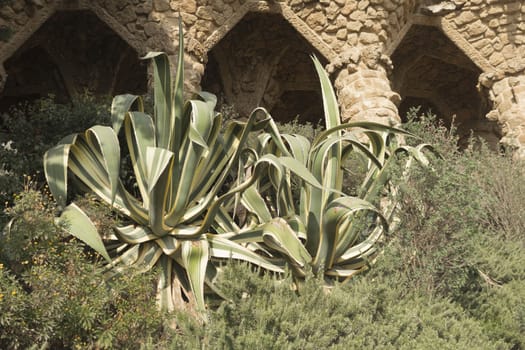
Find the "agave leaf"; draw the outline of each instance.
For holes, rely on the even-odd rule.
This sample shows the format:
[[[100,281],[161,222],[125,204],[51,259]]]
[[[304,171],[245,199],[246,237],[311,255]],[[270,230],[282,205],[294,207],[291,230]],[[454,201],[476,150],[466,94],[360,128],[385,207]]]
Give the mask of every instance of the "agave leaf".
[[[66,205],[67,193],[67,167],[71,145],[69,144],[60,144],[48,150],[44,155],[44,162],[43,160],[45,174],[50,190],[61,209]]]
[[[211,174],[202,187],[198,194],[199,202],[192,207],[186,210],[181,220],[183,222],[191,221],[200,216],[209,208],[215,205],[211,203],[216,200],[219,191],[229,175],[231,170],[238,160],[242,150],[241,146],[245,144],[253,128],[260,123],[265,124],[270,116],[264,108],[257,108],[251,114],[246,123],[239,123],[233,122],[229,124],[225,131],[222,141],[222,146],[217,146],[212,149],[212,154],[209,155],[209,164],[214,167],[208,169],[208,174]],[[236,193],[247,188],[249,183],[245,183],[231,193]],[[205,217],[212,217],[218,211],[209,209]],[[211,222],[208,222],[203,232],[208,229]],[[230,198],[230,193],[225,198]],[[211,211],[213,215],[208,215]],[[261,119],[258,118],[262,115]]]
[[[94,224],[84,212],[75,204],[69,204],[61,214],[58,220],[59,224],[63,224],[67,232],[81,240],[104,257],[107,261],[111,263],[111,260],[102,240]]]
[[[369,131],[372,134],[380,134],[385,132],[405,136],[414,137],[414,135],[402,129],[378,123],[374,122],[364,121],[353,121],[334,126],[319,133],[315,138],[312,144],[312,148],[318,147],[319,143],[320,143],[330,135],[342,130],[346,130],[349,132],[363,132],[368,135]]]
[[[84,137],[92,149],[100,149],[101,155],[98,159],[103,166],[107,174],[111,195],[111,202],[113,202],[115,198],[119,182],[120,160],[120,147],[118,139],[113,129],[109,127],[101,126],[97,125],[87,130]]]
[[[143,226],[131,225],[120,227],[115,227],[115,230],[119,239],[124,242],[131,244],[138,244],[149,241],[156,240],[158,237],[151,232],[147,227]]]
[[[284,254],[285,258],[289,260],[291,264],[301,269],[303,269],[312,259],[310,255],[301,242],[294,231],[290,227],[286,221],[281,218],[276,218],[264,226],[263,235],[263,241],[267,246]]]
[[[269,260],[233,241],[213,234],[206,234],[210,247],[210,256],[223,259],[234,259],[249,262],[267,270],[280,273],[284,273],[284,264],[278,264]]]
[[[251,186],[243,192],[241,198],[241,202],[247,210],[256,215],[260,223],[261,222],[269,222],[272,218],[271,214],[268,209],[264,200],[260,194],[257,190],[255,186]]]
[[[323,100],[324,114],[325,115],[326,129],[330,129],[341,124],[339,111],[339,107],[335,93],[327,73],[323,68],[319,60],[315,56],[311,56],[320,81]]]
[[[175,85],[173,95],[173,110],[170,109],[171,114],[170,119],[170,130],[173,134],[170,141],[169,147],[174,153],[182,148],[183,129],[184,105],[184,98],[183,94],[184,90],[184,41],[182,23],[179,16],[178,34],[178,41],[179,45],[178,52],[178,59],[176,69]],[[178,162],[177,164],[176,171],[178,171]]]
[[[421,144],[414,147],[403,145],[405,146],[400,146],[396,148],[395,153],[405,153],[409,155],[413,159],[414,159],[423,166],[428,166],[430,162],[428,158],[423,151],[428,151],[432,153],[438,157],[442,156],[436,152],[433,146],[429,144]],[[409,164],[408,166],[410,166],[410,162]]]
[[[304,181],[314,187],[319,189],[323,189],[322,185],[302,163],[296,159],[291,157],[279,157],[279,160],[284,167],[291,170],[295,174],[301,178]],[[333,188],[328,188],[325,190],[329,191]]]
[[[234,233],[241,231],[239,227],[235,222],[230,214],[224,207],[220,207],[216,215],[215,220],[215,224],[213,225],[214,231],[219,234],[227,232]]]
[[[327,202],[335,196],[329,189],[341,190],[342,180],[342,171],[337,164],[336,155],[334,155],[333,144],[323,143],[321,147],[311,153],[310,156],[309,168],[318,181],[322,182],[322,188],[310,187],[306,197],[307,203],[305,206],[308,210],[308,214],[304,215],[306,219],[307,235],[306,247],[312,256],[316,256],[323,232],[321,231],[322,217]],[[337,177],[341,177],[340,181],[336,181]],[[335,147],[340,148],[336,145]]]
[[[174,155],[171,151],[161,148],[149,147],[146,154],[149,173],[148,186],[150,200],[149,217],[150,227],[155,235],[162,236],[168,233],[172,228],[167,226],[164,220],[164,216],[166,212],[166,204],[169,188],[169,180],[173,171],[172,167]]]
[[[124,121],[125,129],[125,135],[136,180],[142,199],[144,208],[149,208],[148,180],[149,172],[148,165],[146,161],[146,155],[148,147],[154,147],[155,143],[155,138],[154,123],[151,117],[141,112],[129,112]]]
[[[111,108],[111,116],[112,126],[116,134],[118,134],[124,120],[126,114],[130,109],[134,102],[137,101],[138,103],[138,108],[141,113],[144,109],[142,98],[139,96],[128,94],[121,94],[123,95],[118,95],[113,98]]]
[[[139,252],[138,256],[133,265],[139,269],[139,271],[145,272],[150,270],[156,265],[158,261],[161,257],[163,252],[155,242],[147,242],[140,245]]]
[[[361,220],[364,220],[364,215],[371,214],[376,219],[369,225],[375,225],[378,219],[382,225],[378,226],[386,232],[388,229],[388,223],[380,211],[370,203],[362,199],[355,197],[342,197],[330,203],[327,208],[323,224],[325,230],[333,230],[337,233],[334,241],[326,242],[330,245],[328,250],[331,254],[326,260],[326,268],[331,268],[338,257],[354,244],[357,234],[364,231]]]
[[[145,59],[152,59],[154,70],[154,94],[155,128],[157,147],[169,149],[171,134],[173,125],[171,121],[173,110],[173,93],[171,83],[171,77],[169,60],[166,54],[162,52],[151,52],[142,58]]]
[[[306,166],[307,165],[309,150],[310,152],[310,144],[309,140],[305,137],[301,135],[293,135],[283,134],[282,137],[285,140],[291,155],[290,158],[294,158],[302,164]]]
[[[205,310],[204,295],[204,285],[206,273],[206,270],[209,258],[209,245],[207,239],[201,239],[199,240],[185,240],[181,242],[181,265],[185,268],[189,282],[191,286],[191,291],[194,293],[197,305],[201,312]]]
[[[335,265],[330,269],[325,271],[325,275],[336,278],[341,279],[347,279],[354,276],[359,273],[367,269],[370,265],[370,259],[356,259],[356,261],[352,263],[341,265]]]
[[[213,111],[208,110],[208,104],[202,101],[190,101],[191,105],[191,122],[189,126],[188,137],[179,155],[183,155],[180,162],[180,173],[178,177],[178,183],[172,182],[173,192],[170,197],[171,201],[168,205],[170,209],[166,219],[167,224],[172,226],[176,224],[184,214],[186,208],[191,200],[192,185],[195,175],[196,170],[203,154],[208,151],[207,140],[213,129]]]
[[[341,263],[353,261],[353,259],[358,258],[364,255],[369,254],[376,249],[376,244],[386,231],[384,227],[378,227],[373,230],[371,234],[362,242],[349,248],[342,254],[338,257],[337,262],[339,264]]]
[[[173,294],[174,294],[173,277],[173,266],[174,260],[166,256],[162,256],[159,261],[160,273],[157,288],[157,303],[161,309],[170,311],[175,309]]]
[[[276,149],[268,149],[267,146],[272,140],[274,145],[281,154],[286,156],[290,156],[287,148],[283,141],[283,140],[277,126],[273,120],[270,120],[266,129],[266,133],[258,137],[261,149],[266,149],[266,151],[272,153],[277,154]]]
[[[147,164],[149,170],[148,185],[148,189],[151,193],[159,183],[163,173],[169,168],[170,163],[174,157],[174,154],[170,151],[162,148],[152,147],[147,148],[146,158]]]

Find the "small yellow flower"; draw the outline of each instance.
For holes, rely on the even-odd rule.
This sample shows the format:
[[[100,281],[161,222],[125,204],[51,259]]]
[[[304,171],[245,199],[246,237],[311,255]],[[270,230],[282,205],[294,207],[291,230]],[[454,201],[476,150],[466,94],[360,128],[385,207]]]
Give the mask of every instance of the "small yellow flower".
[[[4,266],[1,262],[0,265],[0,270],[3,269]]]
[[[4,295],[0,293],[0,301],[2,301],[2,300],[4,296]]]
[[[15,291],[14,289],[11,293],[12,296],[15,296],[17,293],[16,289]]]

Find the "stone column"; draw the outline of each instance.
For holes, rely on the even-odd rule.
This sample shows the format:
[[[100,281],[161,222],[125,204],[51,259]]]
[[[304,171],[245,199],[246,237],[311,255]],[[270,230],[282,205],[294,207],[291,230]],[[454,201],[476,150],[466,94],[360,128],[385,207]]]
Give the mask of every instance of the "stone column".
[[[363,49],[352,48],[345,51],[335,60],[327,66],[327,72],[336,74],[335,85],[341,110],[342,121],[356,120],[364,120],[376,122],[388,125],[396,125],[400,123],[397,107],[400,101],[400,96],[392,90],[388,76],[392,68],[391,60],[381,53],[381,48],[378,44]]]
[[[479,87],[487,91],[489,99],[492,103],[493,110],[487,114],[487,119],[497,122],[501,129],[502,135],[500,142],[504,147],[512,151],[517,158],[525,159],[525,72],[522,72],[515,76],[507,76],[499,77],[493,73],[483,74],[480,76]]]

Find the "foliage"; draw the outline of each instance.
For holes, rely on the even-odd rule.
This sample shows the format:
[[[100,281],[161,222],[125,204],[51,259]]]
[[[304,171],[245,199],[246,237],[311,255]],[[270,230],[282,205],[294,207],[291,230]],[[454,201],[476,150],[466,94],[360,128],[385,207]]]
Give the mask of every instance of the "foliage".
[[[0,237],[0,329],[0,348],[11,349],[24,349],[36,346],[46,348],[137,348],[151,337],[162,339],[167,318],[155,308],[153,274],[126,275],[108,284],[100,273],[91,251],[77,241],[65,237],[62,229],[54,225],[53,204],[38,192],[29,189],[16,198],[16,203],[8,212],[13,219],[10,229]]]
[[[121,95],[114,98],[112,105],[112,127],[95,125],[83,133],[68,136],[47,152],[44,158],[44,166],[50,189],[62,208],[66,203],[68,192],[68,174],[72,174],[101,201],[111,206],[125,221],[103,240],[87,215],[74,202],[62,210],[61,220],[67,223],[69,232],[87,243],[107,260],[108,277],[124,272],[128,267],[140,265],[141,269],[148,270],[157,266],[161,269],[157,297],[161,307],[169,310],[185,308],[185,299],[200,312],[204,310],[204,284],[209,284],[214,272],[213,266],[208,263],[211,258],[233,258],[246,260],[277,272],[282,271],[282,267],[232,241],[216,233],[227,234],[239,230],[227,209],[231,199],[254,181],[256,175],[237,181],[230,181],[231,174],[236,170],[237,160],[250,133],[264,127],[270,118],[263,109],[256,109],[246,122],[233,121],[223,128],[221,116],[215,112],[216,96],[202,92],[199,100],[183,101],[183,61],[179,60],[175,82],[172,86],[169,61],[164,53],[151,53],[146,57],[153,60],[155,80],[154,91],[154,117],[144,114],[142,99],[131,95]],[[125,187],[120,178],[121,153],[119,135],[121,128],[133,170],[134,188]],[[138,106],[139,111],[128,111],[133,104]],[[180,45],[179,58],[183,55],[183,45]]]
[[[53,203],[33,192],[17,197],[17,205],[9,209],[10,215],[19,218],[10,236],[2,236],[0,243],[0,294],[1,348],[25,348],[47,342],[49,348],[73,347],[94,348],[246,348],[352,348],[425,349],[437,347],[448,349],[524,349],[524,257],[523,216],[515,216],[523,210],[523,163],[485,150],[457,152],[455,135],[427,120],[405,126],[426,141],[435,140],[435,148],[452,150],[432,162],[432,168],[414,168],[411,177],[399,182],[400,197],[406,210],[399,212],[402,219],[394,235],[387,236],[382,253],[371,270],[325,292],[324,282],[307,271],[305,281],[299,291],[290,288],[292,277],[289,272],[284,280],[238,264],[226,264],[217,284],[227,300],[208,310],[209,323],[203,326],[186,313],[176,313],[177,333],[162,326],[172,321],[154,308],[154,275],[123,275],[121,281],[94,290],[90,282],[105,283],[93,264],[94,257],[79,243],[66,237],[52,225]],[[120,219],[89,195],[79,203],[88,213],[102,233]],[[66,321],[87,319],[92,328],[68,327]],[[46,278],[29,289],[32,270]],[[65,302],[74,305],[66,313],[53,311],[63,308]],[[45,237],[55,237],[48,250]],[[210,305],[216,305],[216,299],[206,299]],[[392,179],[398,178],[394,166]],[[23,240],[17,243],[12,240],[16,237]],[[50,230],[48,234],[37,231]]]
[[[416,290],[436,298],[446,298],[460,306],[488,332],[492,339],[503,339],[507,344],[505,348],[523,348],[523,336],[525,307],[516,301],[523,297],[525,253],[524,218],[520,215],[524,209],[525,197],[522,184],[525,179],[523,171],[523,161],[515,160],[509,155],[493,153],[483,145],[475,150],[471,147],[461,152],[457,148],[457,139],[454,134],[434,124],[431,118],[417,123],[409,123],[406,127],[427,140],[434,140],[436,149],[448,149],[449,153],[443,153],[443,159],[433,159],[432,168],[418,169],[408,182],[400,184],[400,197],[404,209],[400,214],[402,224],[375,269],[370,272],[373,278],[383,278],[387,275],[397,275],[398,283],[408,290]]]
[[[388,193],[395,194],[397,189],[390,187],[389,163],[401,162],[408,170],[414,159],[426,165],[427,159],[423,151],[430,146],[423,144],[415,147],[398,145],[398,135],[411,136],[402,130],[371,122],[353,122],[341,124],[336,97],[328,77],[318,60],[313,59],[320,79],[324,106],[326,131],[320,132],[311,143],[306,137],[299,135],[282,134],[278,132],[262,134],[259,138],[259,146],[245,163],[248,168],[252,160],[258,166],[265,155],[268,166],[262,170],[269,175],[259,179],[252,187],[243,193],[241,202],[248,210],[247,220],[252,220],[251,226],[271,222],[258,232],[254,230],[231,237],[234,241],[242,242],[246,239],[256,240],[258,244],[254,249],[261,249],[274,257],[282,257],[291,267],[294,274],[300,278],[305,276],[305,268],[312,266],[313,271],[332,279],[346,279],[367,268],[378,253],[378,246],[394,217],[397,204],[395,196],[385,198]],[[352,165],[360,158],[365,166],[364,176],[354,183],[360,183],[355,194],[343,192],[350,187],[345,179],[353,176],[355,169],[347,169],[345,165]],[[399,153],[407,154],[408,161],[399,160]],[[259,171],[253,166],[252,173]]]
[[[103,101],[87,94],[75,97],[70,104],[59,104],[51,97],[43,98],[35,101],[17,105],[1,115],[0,148],[0,203],[11,202],[15,193],[21,192],[24,188],[24,176],[31,176],[31,181],[43,182],[43,175],[42,158],[45,151],[56,144],[63,135],[83,130],[94,123],[109,124],[109,106]]]
[[[342,286],[338,285],[327,294],[322,282],[309,274],[300,292],[290,289],[291,277],[284,281],[278,281],[267,275],[262,277],[245,266],[232,264],[227,266],[220,282],[232,301],[223,303],[219,309],[210,314],[211,321],[206,328],[197,330],[195,324],[182,323],[182,336],[173,339],[172,348],[225,348],[234,349],[251,348],[260,349],[275,348],[298,349],[426,349],[436,347],[450,349],[493,349],[503,344],[496,339],[491,339],[484,334],[484,329],[458,306],[444,299],[436,299],[406,290],[396,283],[396,275],[381,281],[368,278],[355,278],[352,283]]]

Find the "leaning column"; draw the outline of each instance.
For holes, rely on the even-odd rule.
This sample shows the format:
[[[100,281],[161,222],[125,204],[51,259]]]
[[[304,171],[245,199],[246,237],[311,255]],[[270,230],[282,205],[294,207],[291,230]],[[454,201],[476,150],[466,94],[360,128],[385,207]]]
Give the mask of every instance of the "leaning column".
[[[366,120],[392,126],[401,123],[397,107],[400,101],[400,96],[392,90],[388,76],[392,69],[392,64],[389,58],[381,53],[381,45],[374,45],[363,49],[352,48],[345,51],[341,54],[327,66],[327,71],[335,76],[335,86],[341,110],[342,121],[351,121]]]
[[[487,114],[487,119],[497,122],[501,130],[502,136],[500,144],[513,153],[515,157],[525,159],[525,71],[519,75],[498,77],[495,73],[481,74],[479,81],[479,88],[487,90],[489,99],[492,103],[493,110]]]

